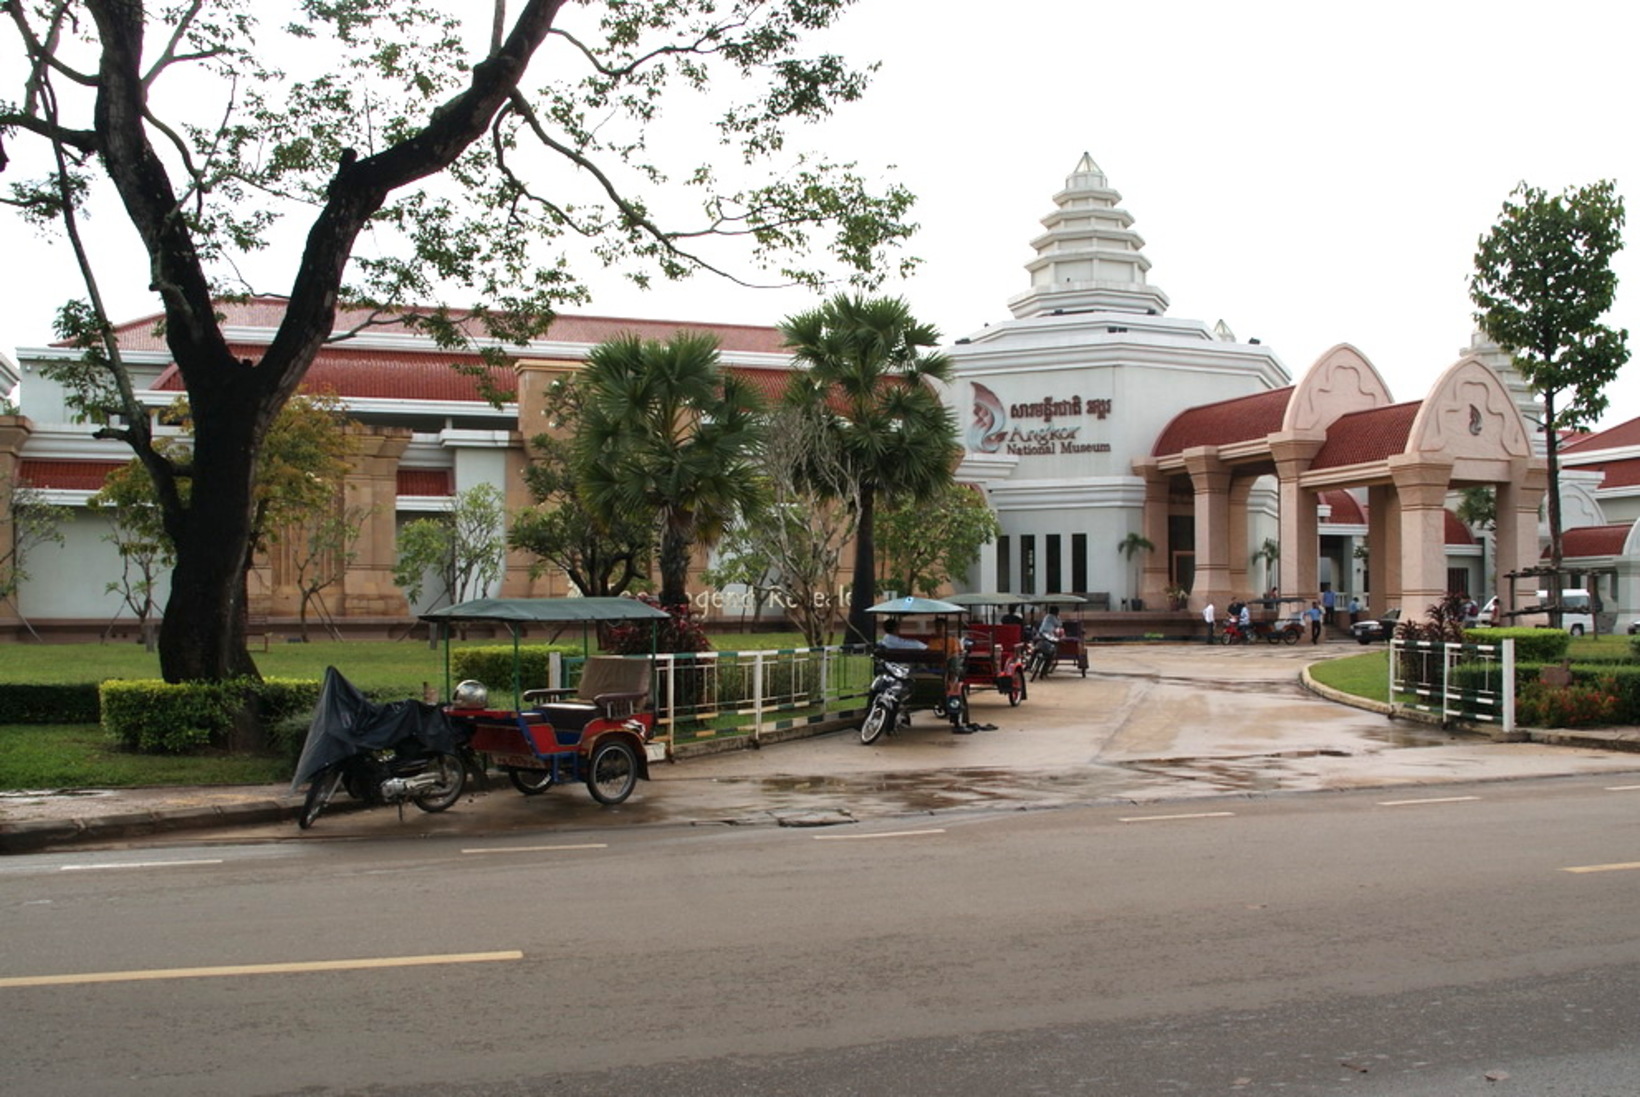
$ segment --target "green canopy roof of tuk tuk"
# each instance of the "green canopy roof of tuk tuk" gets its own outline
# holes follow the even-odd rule
[[[906,596],[869,607],[866,612],[876,614],[921,614],[962,613],[966,612],[963,606],[944,601],[911,596]]]
[[[484,598],[422,613],[420,619],[432,622],[482,622],[523,623],[630,620],[635,619],[665,619],[668,615],[665,611],[636,599],[621,597],[581,597],[577,598]]]
[[[971,592],[952,595],[946,600],[954,604],[965,607],[980,606],[1000,606],[1026,603],[1030,597],[1004,592]]]

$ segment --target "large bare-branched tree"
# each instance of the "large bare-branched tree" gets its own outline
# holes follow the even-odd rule
[[[803,54],[802,35],[831,25],[850,0],[626,0],[620,3],[497,0],[489,11],[458,0],[291,0],[283,7],[243,0],[181,0],[166,8],[130,0],[4,0],[0,71],[18,82],[0,97],[0,165],[11,183],[3,199],[68,243],[84,277],[85,296],[62,309],[58,331],[85,347],[85,360],[63,376],[81,412],[130,446],[152,477],[177,559],[160,638],[162,673],[171,680],[255,673],[244,642],[243,565],[253,536],[255,468],[267,431],[334,330],[339,304],[363,307],[376,322],[408,323],[453,347],[475,338],[489,353],[543,333],[556,306],[585,298],[568,253],[577,239],[639,281],[701,272],[763,271],[770,282],[820,285],[846,271],[870,284],[887,271],[887,250],[907,236],[910,195],[892,184],[875,189],[850,167],[786,150],[786,131],[862,94],[865,76],[836,56]],[[188,393],[197,429],[186,469],[157,447],[110,323],[100,278],[123,233],[87,232],[86,214],[110,193],[141,246],[165,341]],[[284,297],[287,306],[273,340],[253,359],[231,343],[217,312],[223,295],[255,292]],[[711,91],[711,141],[678,134],[680,100]],[[659,164],[660,149],[684,150],[675,163]]]

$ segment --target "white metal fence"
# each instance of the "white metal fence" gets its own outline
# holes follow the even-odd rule
[[[734,736],[755,737],[788,727],[850,717],[863,708],[872,673],[871,658],[867,648],[835,646],[819,648],[658,654],[654,658],[656,667],[655,698],[657,738],[673,743]],[[553,685],[574,686],[584,660],[566,656],[552,665]],[[648,655],[627,657],[649,660]]]
[[[1498,725],[1505,734],[1515,730],[1515,642],[1509,638],[1495,644],[1443,643],[1395,639],[1390,642],[1389,675],[1389,702],[1394,707],[1411,709],[1438,716],[1444,725],[1457,721]]]

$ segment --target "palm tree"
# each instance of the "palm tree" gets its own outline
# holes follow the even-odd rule
[[[1138,532],[1129,532],[1123,540],[1118,544],[1118,550],[1131,565],[1134,555],[1142,551],[1147,552],[1153,551],[1155,547],[1153,542]],[[1133,598],[1130,603],[1139,601],[1142,582],[1140,575],[1136,570],[1136,579]]]
[[[660,530],[661,603],[668,607],[686,606],[688,569],[695,547],[715,544],[729,525],[756,501],[760,479],[757,469],[759,407],[754,393],[736,378],[719,371],[716,338],[698,333],[679,332],[664,343],[624,335],[593,348],[582,378],[582,415],[576,438],[576,457],[582,493],[592,513],[607,522],[636,511],[655,514]]]
[[[949,358],[932,350],[941,342],[938,330],[913,318],[905,300],[839,294],[815,309],[786,319],[778,328],[804,371],[794,374],[786,395],[793,404],[824,410],[828,433],[854,473],[858,486],[856,499],[845,500],[857,513],[853,582],[847,625],[851,642],[868,642],[875,632],[866,610],[875,597],[874,512],[880,497],[924,501],[949,482],[961,452],[953,416],[929,381],[948,382],[951,370]]]

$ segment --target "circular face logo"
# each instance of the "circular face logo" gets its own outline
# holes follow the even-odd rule
[[[969,449],[976,452],[994,453],[999,451],[1007,434],[1007,414],[997,395],[987,387],[972,381],[973,397],[973,418],[968,434]]]
[[[1469,407],[1469,416],[1468,429],[1470,434],[1478,436],[1482,433],[1483,425],[1483,421],[1479,409],[1472,403]]]

